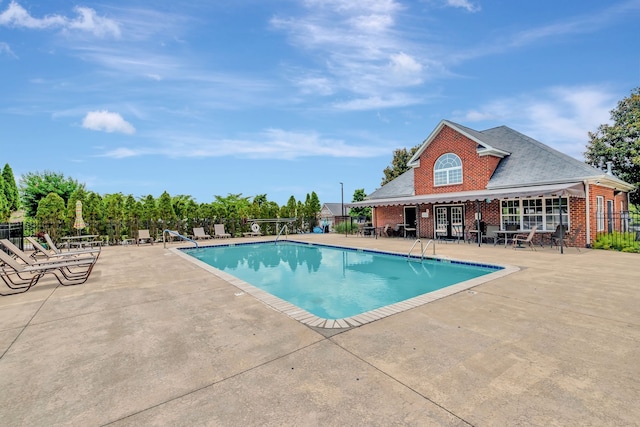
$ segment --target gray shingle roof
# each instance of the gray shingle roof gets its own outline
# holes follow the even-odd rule
[[[486,188],[497,188],[524,185],[531,185],[573,181],[577,181],[604,175],[602,171],[552,148],[536,140],[505,126],[502,126],[482,131],[482,135],[489,140],[492,146],[511,153],[500,161]]]
[[[495,150],[501,155],[508,154],[501,159],[486,188],[491,189],[573,182],[579,182],[585,179],[601,177],[604,172],[552,148],[532,138],[522,134],[506,126],[502,126],[482,131],[477,131],[444,119],[438,126],[447,125],[479,142],[485,152]],[[394,197],[406,197],[414,195],[414,179],[413,168],[399,177],[370,194],[367,199],[378,199]],[[416,156],[425,149],[424,145],[418,152]],[[429,137],[424,144],[430,143]]]
[[[377,199],[393,197],[397,197],[414,196],[414,169],[412,168],[407,171],[398,177],[368,195],[367,199]]]

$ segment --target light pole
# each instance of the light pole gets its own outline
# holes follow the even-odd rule
[[[341,218],[343,222],[345,225],[345,237],[347,237],[347,226],[344,213],[344,189],[343,182],[340,182],[341,186]]]

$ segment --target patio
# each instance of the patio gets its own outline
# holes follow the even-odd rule
[[[162,245],[106,247],[87,284],[62,288],[49,278],[24,294],[0,298],[0,416],[5,425],[273,425],[364,425],[373,426],[410,425],[479,426],[502,425],[635,425],[640,418],[640,367],[637,358],[640,347],[640,298],[637,254],[568,248],[562,256],[556,249],[518,250],[497,245],[437,244],[437,256],[519,266],[521,271],[445,298],[350,330],[314,330],[275,311],[221,279],[180,258]],[[406,253],[414,242],[410,239],[368,238],[330,234],[289,235],[290,240],[309,241]],[[219,244],[250,239],[227,239]]]

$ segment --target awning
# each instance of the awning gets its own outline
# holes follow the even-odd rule
[[[460,192],[456,192],[405,197],[363,200],[359,202],[345,203],[345,207],[368,207],[446,203],[457,203],[471,201],[479,201],[501,199],[513,199],[539,197],[575,197],[584,198],[585,195],[583,183],[575,183],[556,184],[518,187],[499,189],[488,189]]]

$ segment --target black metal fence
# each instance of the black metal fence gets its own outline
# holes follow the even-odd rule
[[[225,231],[235,236],[242,236],[242,233],[251,231],[252,219],[239,219],[219,219],[215,221],[210,219],[194,219],[167,221],[160,220],[152,221],[133,219],[128,221],[114,220],[85,221],[85,228],[78,230],[66,221],[52,222],[43,222],[32,219],[27,219],[22,223],[0,224],[0,236],[11,237],[12,242],[23,249],[22,242],[24,236],[41,236],[45,233],[49,234],[55,242],[60,242],[62,237],[82,234],[100,236],[96,239],[107,245],[119,244],[127,239],[137,238],[138,230],[149,230],[151,236],[156,239],[161,240],[163,231],[168,230],[176,231],[180,234],[186,236],[193,236],[193,228],[202,227],[207,234],[214,235],[214,223],[221,223],[225,225]],[[315,218],[307,219],[301,218],[296,221],[288,224],[288,233],[292,234],[308,232],[317,224]],[[261,234],[268,235],[276,235],[284,223],[260,221]]]
[[[17,246],[22,250],[24,249],[23,245],[24,231],[23,222],[17,223],[4,223],[0,224],[0,239],[9,239],[13,244]]]
[[[640,212],[623,211],[621,212],[609,212],[596,214],[595,221],[597,231],[593,246],[596,249],[613,249],[628,252],[635,252],[640,253]]]

